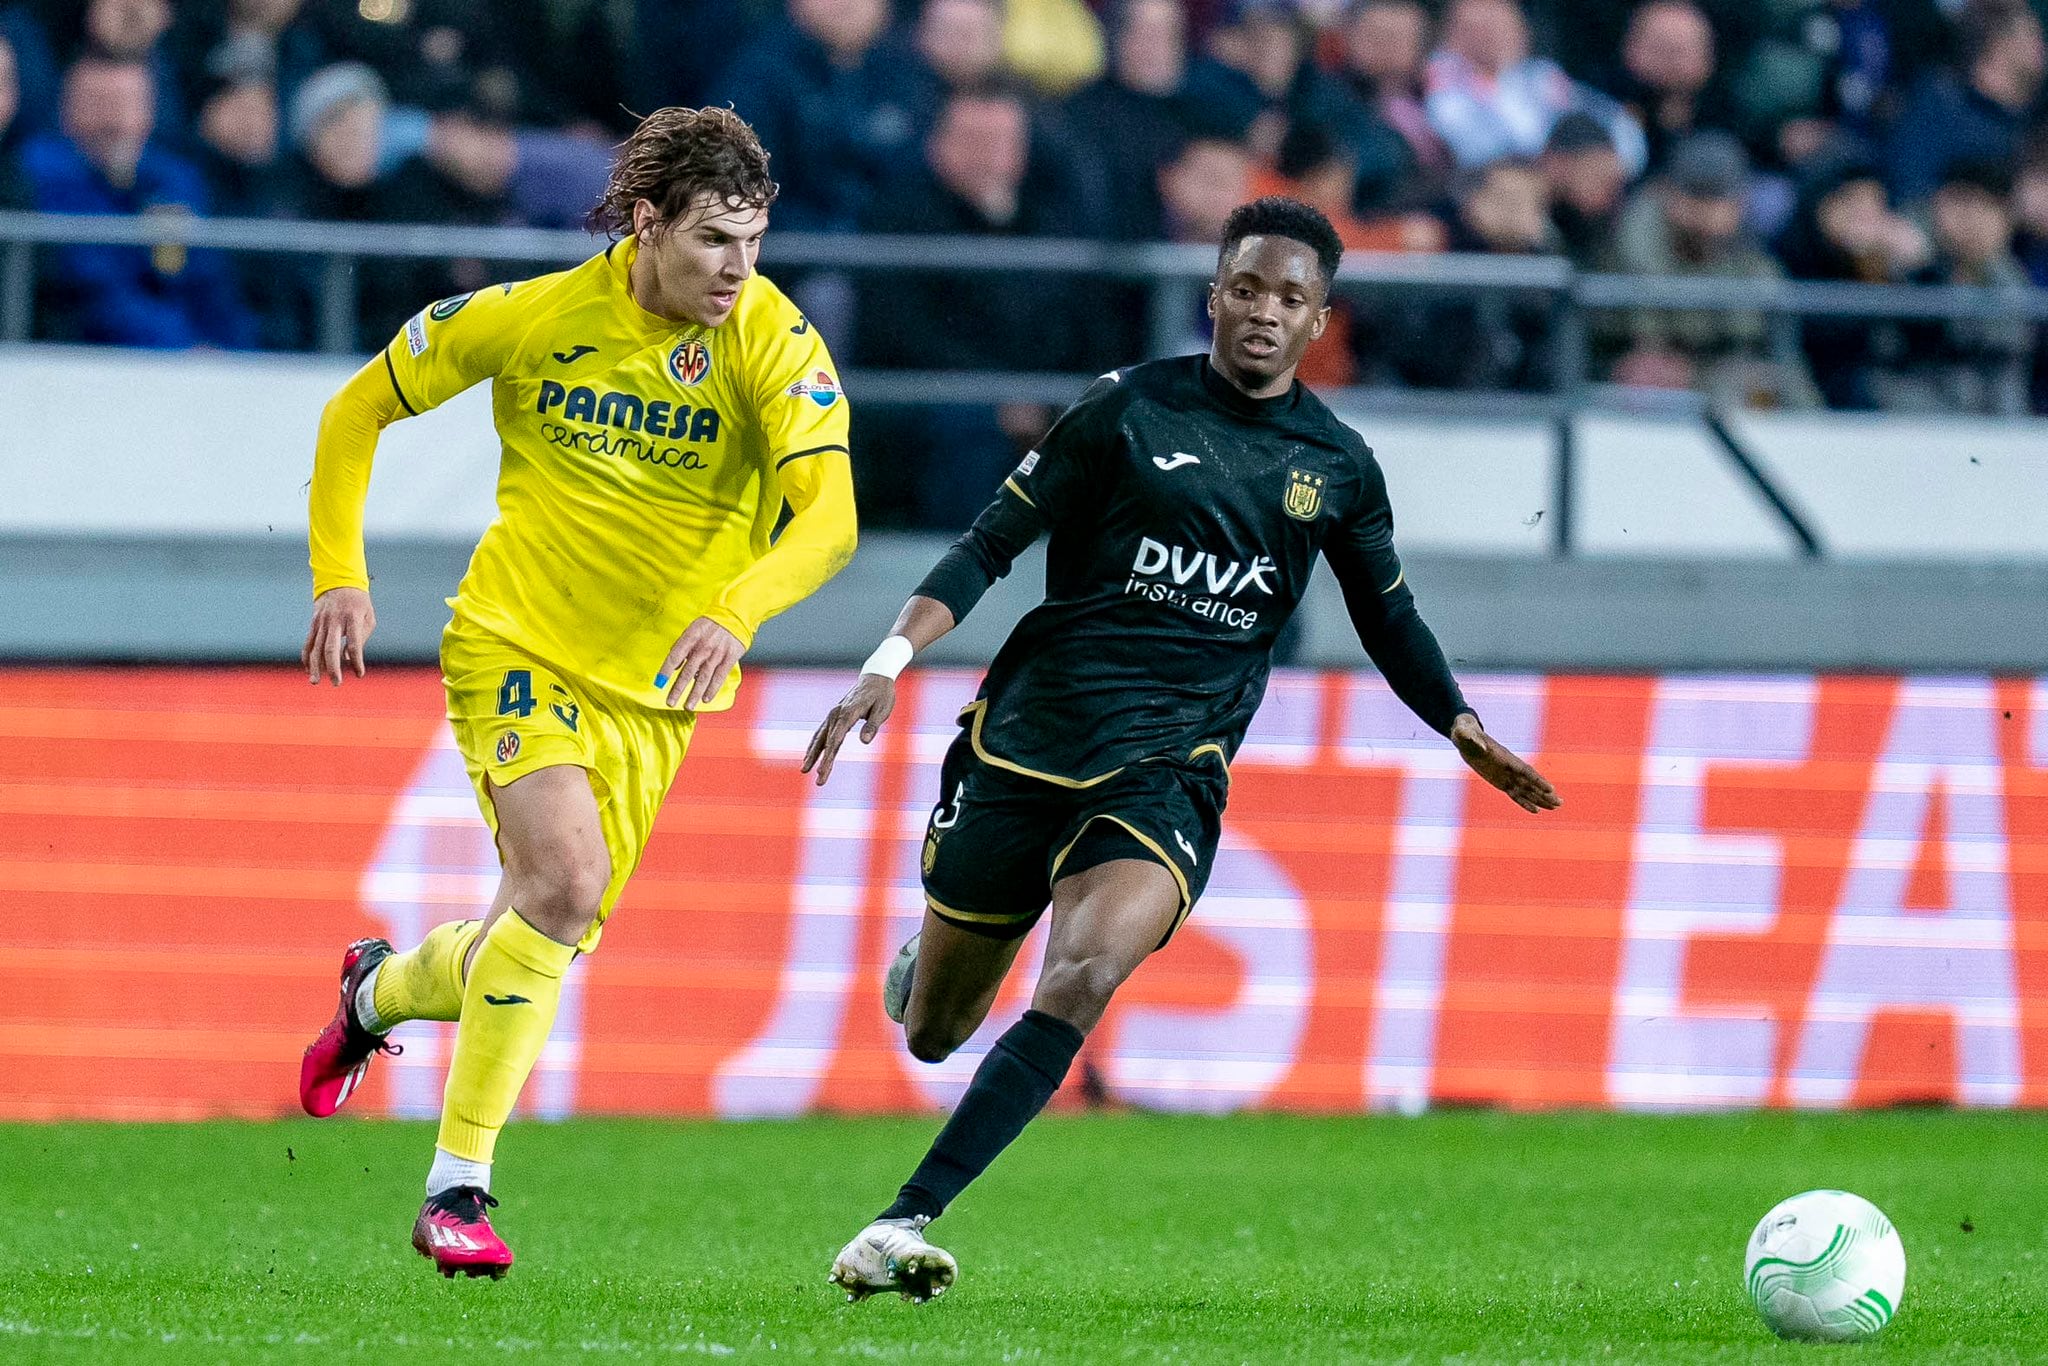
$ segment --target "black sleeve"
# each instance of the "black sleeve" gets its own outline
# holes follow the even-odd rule
[[[1402,702],[1436,732],[1447,735],[1459,714],[1470,710],[1436,639],[1418,612],[1393,545],[1391,508],[1377,463],[1367,454],[1361,459],[1366,481],[1356,516],[1332,535],[1323,550],[1341,586],[1350,617],[1366,651]]]
[[[1004,481],[994,500],[956,541],[915,590],[915,595],[937,600],[949,608],[956,622],[964,619],[988,588],[1007,573],[1014,561],[1041,533],[1090,505],[1086,494],[1094,472],[1102,467],[1101,444],[1113,435],[1117,379],[1112,374],[1097,381],[1054,425],[1041,442]]]
[[[1036,509],[1012,493],[1008,480],[996,499],[979,515],[968,531],[956,540],[914,591],[915,595],[937,600],[950,610],[956,623],[963,620],[991,585],[1008,572],[1017,555],[1035,541],[1043,526]]]

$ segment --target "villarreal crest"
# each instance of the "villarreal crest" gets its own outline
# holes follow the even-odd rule
[[[1288,472],[1288,484],[1283,501],[1284,510],[1290,516],[1300,520],[1313,521],[1320,513],[1323,488],[1327,481],[1327,476],[1298,468],[1290,468]]]
[[[712,362],[709,347],[703,341],[692,338],[678,343],[669,354],[668,363],[672,376],[684,386],[695,387],[709,374]]]

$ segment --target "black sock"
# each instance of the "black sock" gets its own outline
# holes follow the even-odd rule
[[[977,1070],[964,1097],[895,1201],[879,1218],[937,1217],[1022,1131],[1057,1091],[1085,1038],[1073,1025],[1037,1010],[1028,1010],[1019,1022],[1002,1035]]]

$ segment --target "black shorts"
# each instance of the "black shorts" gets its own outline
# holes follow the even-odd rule
[[[1173,928],[1177,929],[1201,894],[1214,863],[1229,780],[1220,752],[1212,751],[1189,763],[1163,759],[1136,763],[1085,787],[1015,771],[977,751],[971,729],[965,726],[947,753],[941,771],[941,796],[928,821],[922,859],[923,883],[932,912],[953,925],[992,938],[1016,938],[1028,932],[1049,904],[1052,884],[1061,878],[1116,859],[1147,859],[1164,865],[1178,883],[1183,901]]]

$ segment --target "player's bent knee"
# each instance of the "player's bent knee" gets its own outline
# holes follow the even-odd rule
[[[966,1036],[949,1029],[940,1028],[925,1024],[920,1024],[906,1031],[906,1044],[913,1058],[923,1063],[937,1063],[946,1060],[965,1042]]]
[[[521,870],[513,886],[512,904],[531,925],[560,942],[572,943],[578,940],[601,909],[610,878],[609,861],[603,858],[571,857],[545,861]]]
[[[1071,1022],[1098,1017],[1128,975],[1129,969],[1118,959],[1104,954],[1048,962],[1042,972],[1036,996],[1038,1007]]]

